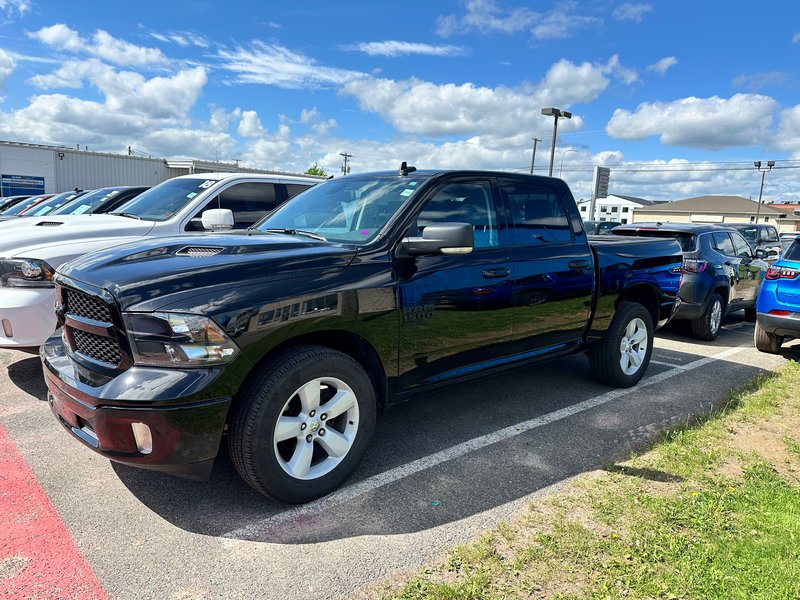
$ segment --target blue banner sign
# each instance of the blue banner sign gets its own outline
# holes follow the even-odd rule
[[[45,178],[36,176],[27,176],[2,174],[0,177],[0,195],[4,197],[18,195],[38,195],[45,193]]]

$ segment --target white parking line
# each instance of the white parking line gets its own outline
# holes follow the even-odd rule
[[[324,497],[306,504],[290,508],[283,512],[226,533],[221,537],[237,539],[253,539],[278,526],[314,513],[320,513],[382,487],[445,462],[456,459],[480,449],[602,405],[622,396],[661,382],[674,376],[732,356],[752,346],[750,343],[730,348],[711,356],[697,360],[681,366],[677,365],[666,371],[642,380],[636,387],[612,390],[568,407],[475,438],[376,475],[338,490]]]
[[[651,364],[673,368],[686,369],[683,365],[667,362],[655,360],[651,359],[650,364]]]

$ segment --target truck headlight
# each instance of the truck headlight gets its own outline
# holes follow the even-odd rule
[[[133,352],[134,363],[144,365],[176,367],[211,366],[229,363],[239,354],[239,348],[214,321],[206,317],[197,315],[164,312],[152,313],[124,313],[123,316]]]
[[[53,287],[53,279],[54,269],[43,260],[28,258],[0,259],[0,285],[7,287]]]

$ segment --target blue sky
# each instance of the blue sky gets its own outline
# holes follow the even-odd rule
[[[395,167],[403,160],[422,168],[471,168],[528,171],[533,137],[539,138],[535,172],[547,174],[553,119],[540,114],[549,105],[573,112],[573,119],[560,121],[554,167],[580,197],[589,197],[593,165],[611,168],[610,192],[652,199],[677,199],[706,194],[757,196],[760,178],[751,161],[777,160],[776,168],[765,179],[764,198],[800,202],[800,4],[787,0],[761,5],[735,1],[667,1],[522,2],[510,0],[457,0],[382,4],[371,1],[285,3],[203,2],[53,2],[37,0],[0,0],[0,140],[88,146],[91,150],[125,152],[128,146],[150,155],[239,161],[242,165],[301,172],[316,162],[330,174],[340,174],[342,151],[351,154],[352,173]]]

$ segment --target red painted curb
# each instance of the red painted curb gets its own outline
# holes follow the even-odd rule
[[[4,429],[0,425],[0,599],[18,598],[95,600],[108,598],[88,563],[78,549],[52,503]]]

